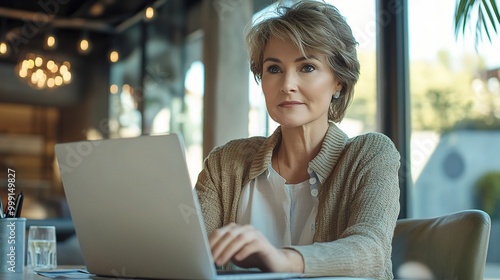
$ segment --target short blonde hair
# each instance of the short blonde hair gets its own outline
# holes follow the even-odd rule
[[[278,15],[262,21],[258,23],[250,29],[246,37],[249,54],[251,70],[257,82],[261,81],[263,69],[263,55],[266,44],[270,38],[275,38],[292,41],[304,55],[308,52],[317,52],[326,56],[331,70],[337,79],[342,83],[340,98],[331,100],[328,119],[338,123],[343,119],[346,110],[352,99],[355,85],[359,77],[360,67],[356,50],[357,43],[348,24],[345,19],[334,6],[323,2],[306,0],[299,2],[290,7],[279,6],[277,11]]]

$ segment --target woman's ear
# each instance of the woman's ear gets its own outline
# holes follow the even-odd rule
[[[338,80],[336,87],[336,89],[334,90],[341,92],[343,88],[343,86],[341,82],[339,81]]]

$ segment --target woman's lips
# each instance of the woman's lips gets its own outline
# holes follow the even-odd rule
[[[298,101],[287,101],[280,103],[279,106],[282,107],[288,108],[297,106],[302,105],[303,105],[303,103]]]

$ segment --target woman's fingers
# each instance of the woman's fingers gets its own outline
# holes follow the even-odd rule
[[[235,224],[230,224],[226,226],[215,231],[211,234],[209,238],[209,242],[212,252],[213,256],[218,266],[228,261],[232,256],[227,257],[228,254],[233,254],[239,250],[238,246],[244,246],[246,238],[250,237],[243,234],[246,232],[252,232],[254,231],[253,227],[249,226],[242,226]],[[223,263],[220,256],[223,255],[222,259],[226,260]]]
[[[255,231],[240,231],[238,235],[231,239],[224,248],[224,249],[219,255],[217,260],[222,264],[227,262],[240,252],[245,249],[251,247],[252,244],[256,242],[255,237]]]
[[[224,264],[231,260],[240,267],[258,267],[262,270],[271,271],[285,271],[287,260],[286,256],[279,250],[272,246],[262,234],[250,225],[238,225],[233,223],[215,231],[210,235],[209,240],[215,264],[219,266]]]
[[[261,232],[257,231],[250,225],[239,225],[232,223],[215,231],[209,237],[209,241],[215,263],[220,266],[231,260],[238,266],[247,268],[256,267],[264,271],[280,271],[282,272],[289,271],[304,272],[304,262],[302,256],[294,250],[286,249],[277,249],[270,243]]]
[[[258,240],[252,240],[252,241],[248,243],[233,255],[233,257],[235,260],[240,262],[244,260],[253,254],[261,251],[259,245],[257,245],[261,242]]]

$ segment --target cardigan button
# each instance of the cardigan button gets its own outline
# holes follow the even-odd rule
[[[317,180],[315,177],[313,177],[309,179],[309,183],[312,185],[316,184]]]
[[[317,197],[318,195],[318,190],[317,189],[313,189],[311,190],[311,194],[313,197]]]

